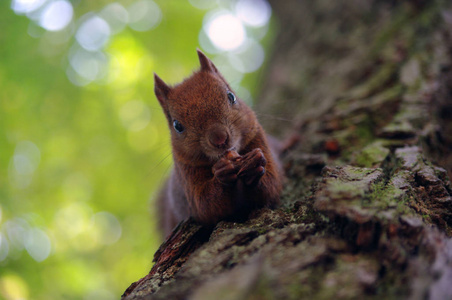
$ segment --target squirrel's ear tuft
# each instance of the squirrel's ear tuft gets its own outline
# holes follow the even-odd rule
[[[154,75],[154,91],[157,98],[162,106],[163,106],[167,99],[167,97],[171,89],[155,72]]]
[[[201,50],[197,49],[197,51],[201,67],[201,71],[211,72],[218,73],[218,71],[214,64],[213,63]]]

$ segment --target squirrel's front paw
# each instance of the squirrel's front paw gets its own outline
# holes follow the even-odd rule
[[[242,164],[240,169],[237,174],[243,180],[246,185],[251,186],[257,184],[259,180],[265,173],[265,167],[267,162],[263,153],[261,149],[257,148],[242,156]]]
[[[237,176],[238,166],[232,161],[226,158],[222,158],[212,167],[212,171],[214,175],[221,183],[226,185],[230,185],[236,182],[237,180]]]

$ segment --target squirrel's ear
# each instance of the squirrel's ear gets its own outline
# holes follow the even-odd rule
[[[214,64],[213,63],[201,50],[197,49],[197,51],[201,67],[201,71],[213,72],[218,73],[218,71]]]
[[[165,103],[167,99],[167,97],[171,89],[155,72],[154,74],[154,91],[157,98],[162,106],[166,107]]]

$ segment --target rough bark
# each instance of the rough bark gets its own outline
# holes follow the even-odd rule
[[[440,1],[363,1],[275,1],[271,2],[279,21],[280,31],[257,106],[261,119],[268,130],[279,135],[285,134],[293,137],[283,158],[287,179],[282,197],[283,206],[275,210],[264,209],[254,212],[245,223],[220,222],[215,228],[204,228],[189,220],[181,224],[155,254],[155,265],[147,276],[133,284],[123,295],[123,299],[297,299],[305,297],[324,298],[373,298],[452,299],[452,187],[448,176],[452,173],[452,12]]]

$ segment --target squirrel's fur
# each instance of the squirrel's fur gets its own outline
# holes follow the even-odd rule
[[[214,65],[199,49],[198,54],[201,68],[190,77],[174,87],[167,86],[155,73],[155,94],[166,116],[171,133],[171,137],[174,165],[171,175],[161,192],[158,201],[160,224],[166,236],[182,220],[191,216],[197,221],[203,224],[214,224],[221,220],[245,218],[252,210],[263,207],[274,207],[278,204],[281,187],[281,175],[276,158],[272,153],[265,133],[252,110],[246,104],[233,94],[232,89]]]

